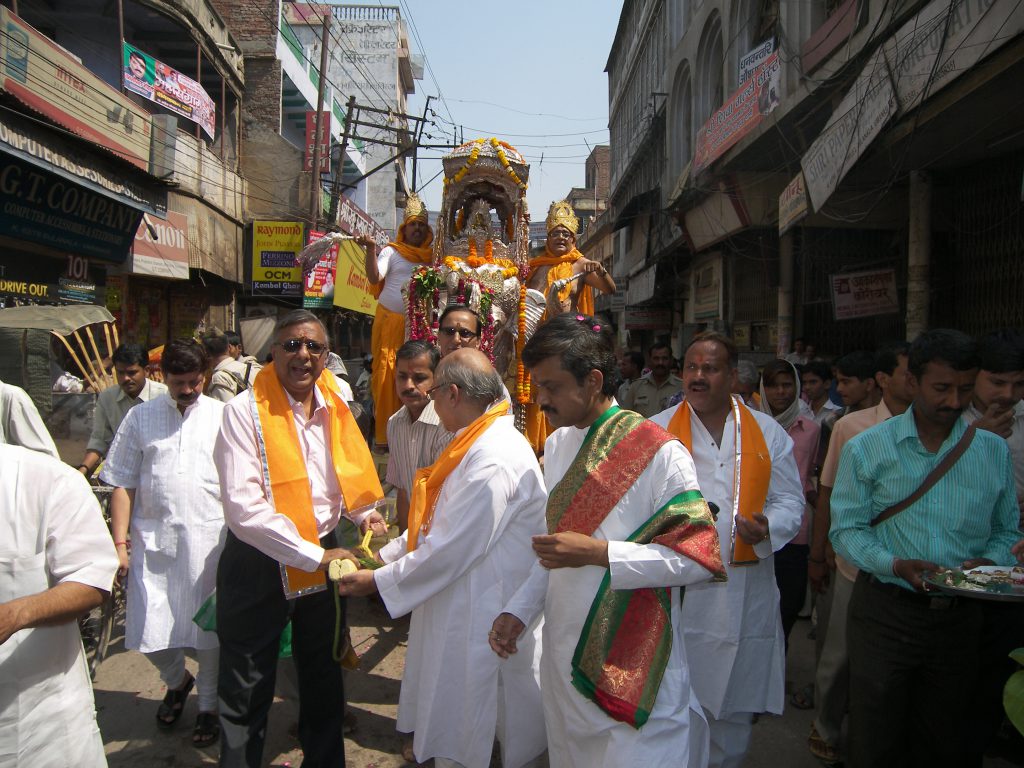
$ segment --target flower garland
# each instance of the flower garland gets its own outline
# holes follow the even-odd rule
[[[427,319],[432,315],[431,308],[436,306],[443,281],[439,271],[431,267],[420,267],[413,274],[409,284],[407,299],[407,311],[410,340],[425,340],[433,344],[437,343],[437,325]]]
[[[527,185],[520,179],[512,167],[503,148],[506,147],[511,150],[512,148],[504,142],[499,141],[496,137],[491,137],[490,142],[496,151],[499,160],[502,165],[513,181],[524,191],[527,189]]]
[[[526,372],[522,359],[523,349],[525,345],[526,325],[526,303],[527,289],[524,281],[521,285],[518,310],[517,327],[518,333],[516,347],[516,357],[517,361],[516,374],[516,398],[518,403],[525,404],[531,401],[532,394],[530,377]]]
[[[483,260],[477,256],[471,240],[470,253],[466,260],[453,256],[446,256],[442,263],[450,270],[454,272],[461,272],[463,265],[476,269],[487,264],[491,264],[502,268],[501,273],[502,279],[516,277],[520,270],[513,262],[507,259],[494,260],[486,256]],[[485,254],[490,254],[489,249],[485,249]]]
[[[473,141],[473,148],[464,166],[459,169],[453,177],[444,177],[444,186],[446,187],[452,182],[459,182],[465,177],[472,165],[476,163],[479,158],[480,151],[485,140],[481,138]]]

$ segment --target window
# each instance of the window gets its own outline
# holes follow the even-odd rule
[[[724,69],[721,19],[716,10],[709,15],[698,48],[696,87],[696,122],[698,127],[703,125],[717,108],[722,105],[724,98],[724,83],[723,79]]]
[[[668,144],[668,153],[671,172],[668,184],[672,185],[692,155],[692,137],[693,133],[692,116],[692,94],[689,64],[684,60],[678,68],[674,78],[670,95]]]

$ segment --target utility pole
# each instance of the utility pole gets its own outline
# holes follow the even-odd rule
[[[327,78],[328,52],[328,39],[331,15],[329,8],[323,13],[322,26],[322,44],[317,104],[315,118],[314,150],[311,177],[310,221],[313,227],[317,226],[322,214],[322,207],[320,199],[320,173],[322,116]]]
[[[356,99],[354,95],[348,98],[345,116],[344,127],[338,162],[333,182],[328,219],[328,225],[332,227],[337,223],[338,210],[340,201],[341,181],[343,173],[345,155],[352,125],[354,112],[356,107]]]
[[[422,118],[418,127],[418,134],[414,131],[414,144],[417,148],[422,140],[423,131],[425,130],[426,120],[432,96],[428,95],[425,104]],[[417,167],[418,151],[414,151],[412,162],[412,191],[415,192],[417,187]]]

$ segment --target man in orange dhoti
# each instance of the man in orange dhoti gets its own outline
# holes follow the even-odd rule
[[[367,278],[378,301],[378,305],[372,328],[371,348],[374,359],[371,383],[375,412],[375,442],[378,448],[386,448],[387,438],[386,429],[388,420],[401,406],[396,393],[394,382],[397,350],[403,344],[405,335],[405,305],[401,290],[408,284],[415,268],[431,264],[433,234],[428,222],[427,210],[416,194],[409,194],[403,223],[398,230],[397,237],[377,254],[375,242],[367,235],[359,236],[356,241],[366,249],[365,264]]]
[[[546,222],[547,240],[544,254],[531,259],[526,287],[541,291],[547,299],[547,309],[542,322],[564,312],[576,312],[586,316],[594,315],[593,288],[609,295],[616,290],[615,282],[608,271],[598,262],[586,258],[575,246],[579,223],[570,204],[564,200],[551,203]],[[527,437],[538,453],[542,452],[548,432],[548,425],[537,404],[530,402],[526,410]],[[584,276],[556,291],[551,288],[556,281],[568,279],[580,274]]]

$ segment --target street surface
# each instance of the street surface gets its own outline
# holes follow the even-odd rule
[[[216,764],[219,746],[200,751],[191,746],[191,734],[197,710],[195,692],[190,695],[182,718],[171,732],[157,731],[154,714],[165,691],[155,669],[140,653],[123,650],[122,627],[117,627],[115,647],[99,669],[94,686],[100,725],[110,768],[190,767]],[[350,768],[396,768],[407,765],[400,755],[401,739],[394,729],[408,626],[407,620],[392,621],[380,603],[363,598],[350,601],[348,613],[354,646],[361,657],[361,670],[345,674],[350,711],[358,717],[358,728],[346,738],[347,763]],[[821,764],[807,752],[806,741],[814,711],[802,711],[788,706],[783,717],[763,716],[755,726],[751,752],[743,768],[820,768]],[[265,757],[271,767],[297,768],[301,765],[301,750],[289,731],[297,721],[297,705],[294,701],[278,699],[271,712]],[[801,619],[792,630],[788,678],[800,686],[811,680],[814,642],[807,638],[811,622]],[[985,768],[1010,768],[1011,763],[999,760],[985,760]],[[189,660],[189,668],[195,673],[195,661]],[[491,765],[501,766],[496,758]]]

